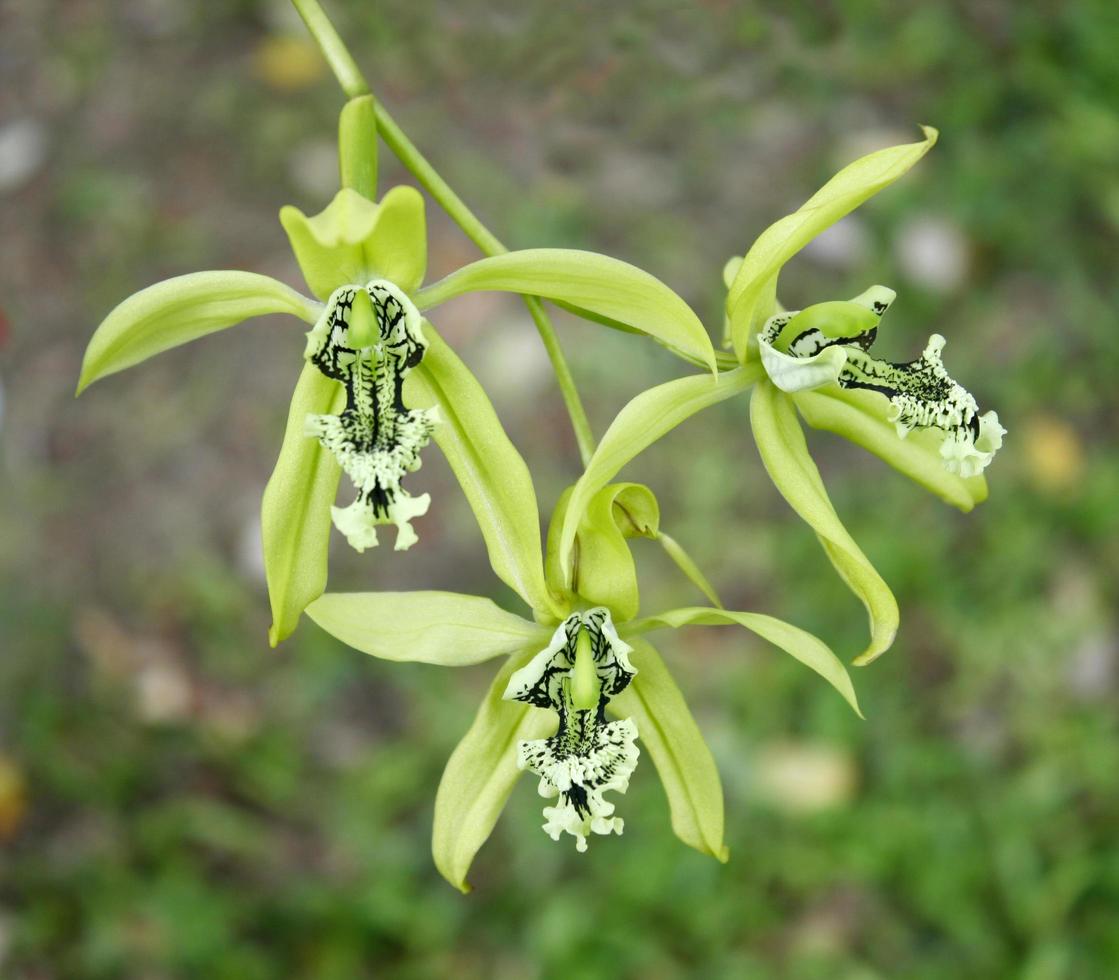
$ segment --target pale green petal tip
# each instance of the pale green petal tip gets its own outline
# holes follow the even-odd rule
[[[603,797],[606,792],[624,793],[638,761],[637,726],[631,718],[606,722],[605,709],[610,700],[627,687],[637,672],[628,658],[632,648],[618,637],[607,609],[601,607],[571,614],[556,630],[548,646],[511,676],[503,697],[558,712],[559,728],[550,738],[522,741],[517,746],[517,768],[531,770],[540,777],[538,792],[544,799],[556,799],[556,805],[544,807],[544,831],[557,842],[565,832],[575,838],[577,851],[586,852],[590,835],[622,834],[625,822],[615,814],[616,805]],[[579,675],[589,670],[595,690],[594,707],[581,708],[575,693],[585,684]]]
[[[378,545],[376,526],[391,523],[397,527],[396,551],[408,550],[418,539],[410,521],[427,513],[431,496],[411,497],[400,484],[405,475],[420,468],[420,453],[429,440],[438,418],[433,410],[409,410],[398,402],[404,378],[422,360],[426,346],[419,312],[404,293],[387,280],[374,280],[363,286],[346,286],[334,291],[318,323],[308,334],[305,358],[325,376],[341,383],[347,391],[346,408],[339,414],[314,414],[306,416],[305,435],[316,438],[335,458],[357,488],[357,499],[346,508],[332,507],[333,523],[358,553]]]

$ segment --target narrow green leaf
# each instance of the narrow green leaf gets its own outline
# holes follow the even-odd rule
[[[633,719],[643,748],[656,768],[668,800],[673,831],[686,844],[725,863],[730,855],[724,840],[724,803],[721,783],[715,762],[682,694],[657,651],[644,639],[633,637],[631,659],[638,672],[627,688],[612,699],[608,708],[616,717]]]
[[[746,359],[749,340],[776,310],[776,283],[781,268],[811,240],[875,194],[902,176],[932,148],[937,138],[937,130],[922,126],[925,137],[922,141],[883,149],[860,158],[838,172],[797,211],[779,220],[764,231],[753,244],[738,268],[728,293],[726,306],[730,338],[740,362]]]
[[[622,630],[622,635],[630,643],[630,637],[647,631],[667,627],[678,628],[689,625],[738,625],[750,630],[781,649],[823,677],[840,693],[858,715],[862,715],[852,683],[844,665],[823,641],[804,630],[768,615],[700,607],[687,607],[673,610],[633,622]]]
[[[519,741],[543,738],[553,733],[556,727],[556,715],[518,702],[502,700],[510,676],[537,649],[531,648],[522,655],[510,658],[494,680],[470,728],[449,759],[436,795],[432,843],[434,862],[445,879],[464,893],[471,891],[466,878],[475,855],[488,838],[521,773],[517,766],[517,746]]]
[[[405,384],[405,402],[412,408],[438,407],[441,418],[432,435],[446,457],[471,506],[484,539],[495,574],[517,592],[534,610],[562,619],[562,613],[545,585],[536,494],[528,468],[505,432],[485,392],[471,372],[426,320],[423,325],[428,347],[422,362],[408,374]]]
[[[561,572],[564,580],[570,581],[572,570],[572,551],[577,527],[591,498],[630,461],[646,448],[684,421],[705,408],[745,391],[763,375],[760,365],[750,365],[715,376],[697,375],[674,380],[647,390],[634,398],[622,409],[609,427],[581,478],[575,485],[564,519],[558,549]]]
[[[750,418],[754,436],[764,465],[773,483],[797,513],[816,533],[826,553],[842,579],[866,607],[870,623],[871,638],[866,650],[852,662],[858,665],[869,663],[891,646],[899,624],[898,607],[893,594],[845,528],[832,505],[817,469],[809,453],[791,398],[766,381],[757,385],[751,399]]]
[[[891,408],[888,401],[876,393],[829,386],[815,390],[799,392],[792,396],[797,408],[810,426],[836,433],[868,450],[954,507],[967,512],[987,498],[987,485],[984,476],[965,478],[947,471],[939,451],[942,434],[932,430],[915,430],[903,439],[898,437],[894,423],[887,419]]]
[[[561,249],[531,249],[488,257],[469,264],[417,294],[416,303],[422,310],[434,307],[464,293],[491,290],[515,292],[568,303],[646,333],[665,344],[699,359],[715,371],[715,356],[711,341],[701,321],[682,298],[653,276],[625,262],[591,252]]]
[[[307,615],[328,633],[355,649],[386,660],[454,666],[472,665],[502,655],[507,656],[535,642],[546,646],[549,633],[536,624],[502,609],[488,598],[438,591],[355,593],[325,593],[307,607]]]
[[[234,325],[248,318],[274,313],[287,313],[313,324],[320,311],[320,306],[279,281],[255,273],[224,270],[194,273],[173,278],[153,285],[131,296],[118,305],[100,325],[91,339],[84,356],[77,394],[97,380],[141,362],[161,352]]]
[[[305,364],[294,392],[281,450],[274,470],[263,494],[261,520],[265,570],[273,618],[269,638],[273,647],[293,633],[303,609],[325,591],[328,568],[328,549],[331,526],[331,508],[336,495],[341,470],[332,455],[322,449],[317,439],[305,436],[304,427],[307,414],[338,414],[345,406],[345,389],[322,374],[312,364]]]

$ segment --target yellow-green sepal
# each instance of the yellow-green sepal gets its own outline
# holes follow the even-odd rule
[[[626,641],[631,642],[643,632],[667,627],[676,628],[691,625],[717,626],[736,625],[747,629],[776,646],[815,672],[831,684],[858,715],[863,717],[851,679],[842,662],[824,642],[809,632],[774,617],[762,614],[704,607],[687,607],[669,611],[634,621],[619,631]]]
[[[281,209],[280,218],[307,283],[315,295],[325,301],[337,287],[348,284],[363,284],[373,279],[388,279],[408,294],[418,288],[426,271],[426,229],[423,198],[415,188],[403,185],[392,188],[378,204],[348,186],[340,190],[325,210],[310,218],[291,205]]]
[[[423,361],[409,372],[404,387],[405,402],[416,409],[437,408],[440,416],[432,436],[447,459],[471,507],[486,544],[492,569],[539,615],[559,621],[564,614],[545,584],[537,502],[533,481],[524,460],[506,434],[481,384],[427,321],[423,323],[427,348]]]
[[[637,671],[629,686],[611,700],[607,709],[618,718],[631,718],[636,726],[642,746],[656,768],[668,801],[672,828],[677,837],[687,845],[724,863],[729,859],[729,851],[724,840],[724,802],[721,782],[714,759],[682,694],[657,651],[646,640],[635,636],[629,641],[632,645],[631,660]]]
[[[192,273],[172,278],[143,289],[120,303],[97,328],[86,349],[77,390],[77,395],[95,381],[141,362],[159,353],[239,323],[249,318],[274,313],[289,313],[311,324],[317,320],[321,306],[275,279],[255,273],[229,270]]]
[[[754,437],[764,465],[773,483],[800,517],[815,531],[826,553],[842,579],[862,602],[867,611],[871,634],[868,646],[853,662],[860,665],[870,662],[891,647],[899,625],[899,613],[896,600],[889,588],[846,529],[831,503],[818,470],[810,455],[791,398],[768,381],[759,382],[751,396],[750,419]]]
[[[696,314],[681,297],[654,276],[626,262],[588,251],[543,248],[510,252],[484,258],[459,269],[418,293],[415,300],[421,310],[429,309],[462,294],[478,291],[509,291],[568,304],[649,335],[669,347],[716,370],[715,354],[709,335]]]
[[[548,633],[536,624],[501,608],[486,597],[439,591],[365,593],[325,593],[307,607],[307,615],[324,630],[347,645],[378,658],[398,662],[417,662],[448,666],[473,665],[498,656],[508,656],[530,644],[547,642]]]
[[[729,287],[726,304],[728,338],[740,362],[745,362],[751,342],[767,319],[777,311],[776,286],[781,268],[809,242],[869,198],[901,177],[932,148],[939,136],[935,128],[924,126],[924,140],[880,150],[860,158],[838,172],[798,210],[774,223],[759,236],[740,263],[733,269],[734,278]]]
[[[470,728],[454,750],[446,766],[436,795],[432,839],[433,858],[438,870],[449,883],[464,893],[471,891],[466,877],[475,856],[490,835],[521,773],[517,766],[516,747],[519,741],[543,738],[555,731],[556,714],[535,709],[524,703],[502,699],[510,678],[537,650],[530,648],[509,659],[494,679]]]
[[[336,496],[341,470],[333,456],[322,448],[318,440],[304,434],[307,415],[338,414],[345,406],[345,392],[342,386],[321,374],[315,366],[305,363],[294,392],[279,458],[262,497],[261,524],[264,564],[273,620],[268,637],[273,647],[293,633],[305,608],[325,591],[328,571],[328,553],[331,528],[331,508]]]

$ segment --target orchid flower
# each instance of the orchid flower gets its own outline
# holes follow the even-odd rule
[[[522,771],[537,775],[539,794],[546,799],[543,830],[556,841],[568,834],[582,852],[594,835],[622,834],[627,816],[619,812],[620,802],[643,754],[650,758],[666,791],[674,833],[689,846],[725,862],[723,791],[712,756],[680,691],[656,649],[644,637],[651,630],[697,625],[739,625],[756,633],[827,679],[858,713],[857,697],[842,662],[815,636],[770,616],[711,607],[685,607],[640,619],[636,569],[628,540],[660,537],[658,502],[646,486],[622,483],[600,487],[577,524],[575,574],[563,578],[557,552],[563,521],[574,499],[570,490],[562,496],[551,521],[546,557],[536,571],[545,581],[549,603],[531,606],[531,619],[505,610],[483,597],[444,592],[374,593],[327,593],[308,606],[308,615],[330,634],[359,650],[387,660],[462,666],[505,657],[472,725],[449,759],[436,796],[433,841],[434,862],[449,882],[466,892],[468,869],[489,835]],[[516,488],[519,501],[535,500],[528,471],[492,414],[485,425],[466,424],[471,442],[487,444]],[[507,537],[540,554],[534,505],[503,516]]]
[[[797,410],[814,427],[833,431],[866,448],[964,512],[987,497],[983,471],[1001,446],[1004,431],[995,412],[980,413],[975,399],[946,373],[940,358],[945,339],[934,334],[919,359],[903,364],[888,363],[870,355],[881,318],[896,298],[892,290],[877,285],[848,301],[819,303],[801,311],[784,311],[776,301],[776,282],[782,267],[810,240],[906,172],[936,143],[937,131],[926,127],[922,141],[873,152],[842,169],[799,209],[765,230],[743,258],[732,259],[725,268],[727,342],[734,349],[736,366],[714,378],[701,375],[674,380],[639,394],[616,417],[574,489],[557,552],[562,570],[571,572],[576,526],[590,499],[632,458],[681,422],[711,405],[752,389],[750,415],[754,437],[770,478],[798,514],[812,527],[840,576],[865,605],[870,622],[870,642],[854,663],[867,664],[891,646],[898,626],[897,600],[836,515],[797,421]]]
[[[339,126],[341,189],[325,209],[312,217],[288,205],[279,216],[312,295],[308,297],[270,277],[240,270],[191,273],[153,285],[126,299],[97,327],[85,355],[78,389],[166,350],[263,314],[285,313],[311,325],[278,461],[263,496],[261,521],[266,574],[273,614],[270,640],[274,646],[293,632],[303,609],[325,590],[331,522],[358,552],[377,545],[377,525],[396,525],[395,549],[408,549],[418,538],[410,522],[428,512],[430,495],[411,496],[402,480],[420,466],[422,450],[431,437],[442,447],[467,495],[482,493],[479,484],[503,479],[461,441],[461,424],[472,410],[473,382],[467,391],[449,390],[439,382],[450,353],[422,314],[466,292],[499,290],[556,300],[650,337],[715,369],[715,354],[703,325],[684,301],[656,278],[624,262],[589,252],[559,249],[530,249],[481,259],[422,289],[427,259],[424,199],[415,188],[398,185],[376,202],[376,114],[371,95],[352,98],[342,110]],[[347,508],[333,506],[342,471],[353,481],[357,497]],[[524,571],[497,561],[495,571],[511,585]],[[489,516],[480,514],[484,535]]]

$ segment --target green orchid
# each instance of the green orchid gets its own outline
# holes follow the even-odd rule
[[[858,713],[857,697],[843,664],[823,642],[803,630],[769,616],[705,606],[684,607],[640,619],[636,569],[628,540],[661,537],[659,509],[651,490],[638,484],[609,484],[597,491],[577,524],[574,574],[561,580],[557,550],[564,519],[572,504],[573,490],[562,495],[550,524],[546,556],[536,575],[547,584],[547,604],[530,603],[532,619],[503,610],[484,597],[442,592],[382,593],[327,593],[308,606],[308,615],[327,632],[356,649],[387,660],[465,666],[505,657],[472,725],[451,756],[436,795],[432,855],[446,880],[466,892],[468,870],[478,850],[489,836],[520,774],[527,770],[539,777],[539,795],[552,802],[544,808],[544,831],[555,840],[567,833],[582,852],[593,835],[622,834],[625,818],[616,810],[644,750],[665,787],[673,829],[682,842],[725,862],[723,794],[713,758],[680,691],[656,649],[644,637],[649,631],[693,625],[737,625],[752,631],[826,678]],[[522,485],[520,500],[536,499],[526,469],[494,417],[483,426],[470,422],[470,440],[500,449],[504,464]],[[502,516],[506,538],[539,545],[535,513],[525,508]]]
[[[311,325],[279,458],[263,495],[261,523],[266,574],[273,614],[272,645],[291,635],[305,606],[326,590],[329,531],[333,524],[359,552],[378,545],[377,526],[396,525],[395,549],[407,549],[418,539],[411,522],[428,511],[430,495],[412,496],[403,486],[404,477],[420,468],[422,450],[432,437],[450,456],[463,449],[454,433],[471,404],[438,383],[449,355],[424,313],[468,292],[498,290],[554,300],[645,335],[714,369],[716,356],[703,325],[683,300],[653,276],[617,259],[578,250],[532,249],[485,257],[424,288],[427,254],[424,198],[414,187],[397,186],[376,201],[377,109],[371,95],[360,95],[346,103],[338,123],[342,188],[323,211],[311,217],[289,205],[279,216],[313,299],[271,278],[251,272],[217,271],[187,274],[150,286],[121,303],[99,326],[87,348],[78,389],[161,352],[260,315],[286,312]],[[468,496],[498,495],[503,476],[481,462],[458,466],[451,463]],[[348,507],[333,506],[342,472],[353,482],[357,496]],[[495,564],[497,572],[512,585],[520,570]],[[489,514],[478,514],[485,534]]]
[[[870,621],[870,643],[853,662],[865,665],[890,647],[896,634],[899,616],[895,597],[839,519],[807,448],[797,411],[814,427],[835,432],[866,448],[964,512],[987,497],[983,472],[1001,445],[1004,431],[995,412],[980,413],[974,398],[947,374],[939,358],[944,339],[935,334],[918,360],[899,365],[874,358],[869,351],[895,292],[877,285],[848,301],[819,303],[802,311],[784,311],[776,300],[777,278],[784,264],[817,235],[903,174],[935,144],[937,131],[926,127],[923,141],[876,151],[843,168],[800,208],[765,230],[744,257],[726,263],[726,338],[736,365],[714,378],[702,375],[678,379],[639,394],[618,414],[575,487],[556,553],[563,573],[571,574],[576,527],[592,496],[639,453],[681,422],[713,404],[751,390],[750,420],[762,461],[775,485],[798,514],[811,526],[841,577],[864,604]]]

